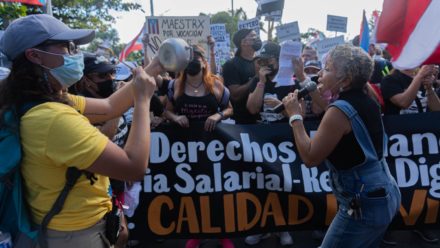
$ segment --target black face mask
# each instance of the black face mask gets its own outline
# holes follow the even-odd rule
[[[97,83],[98,89],[97,94],[105,98],[109,97],[114,91],[115,80],[108,80],[101,82]]]
[[[194,76],[198,74],[202,70],[202,66],[201,62],[197,59],[193,59],[192,62],[191,60],[185,70],[185,73],[191,76]]]
[[[252,49],[253,47],[253,50],[257,51],[261,49],[262,45],[262,42],[260,38],[255,38],[253,42]]]

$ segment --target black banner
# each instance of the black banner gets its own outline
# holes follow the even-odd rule
[[[133,217],[128,219],[131,238],[140,239],[156,236],[171,238],[192,238],[242,236],[257,233],[275,232],[287,230],[319,229],[329,225],[337,210],[337,202],[331,191],[328,181],[328,173],[324,165],[312,168],[308,168],[303,165],[295,148],[291,128],[286,124],[237,125],[219,124],[214,133],[203,132],[203,124],[197,124],[185,129],[174,126],[165,126],[152,132],[151,141],[150,166],[144,177],[139,204]],[[401,189],[402,201],[400,212],[393,222],[393,228],[401,229],[439,224],[440,188],[440,113],[428,113],[416,115],[409,115],[386,117],[384,121],[389,140],[387,158],[390,169]],[[306,127],[311,136],[319,123],[305,122]]]

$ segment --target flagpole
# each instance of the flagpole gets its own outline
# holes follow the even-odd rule
[[[234,0],[231,0],[231,15],[233,18],[234,14]]]
[[[151,16],[154,16],[154,5],[153,0],[150,0],[150,4]]]
[[[52,7],[52,5],[51,0],[46,0],[45,11],[46,14],[51,15],[53,16]]]

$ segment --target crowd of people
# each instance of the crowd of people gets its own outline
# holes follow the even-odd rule
[[[336,46],[321,60],[313,46],[304,46],[301,57],[292,57],[294,85],[277,87],[274,79],[279,69],[280,45],[274,42],[262,42],[253,29],[241,29],[234,34],[235,55],[223,65],[221,72],[215,73],[215,61],[209,61],[205,50],[199,45],[192,46],[192,59],[182,72],[166,72],[156,57],[150,59],[146,51],[142,67],[128,62],[115,63],[107,54],[82,52],[77,47],[93,40],[94,30],[71,29],[55,18],[42,14],[20,18],[9,25],[0,43],[0,49],[12,62],[11,68],[4,75],[0,85],[0,111],[24,106],[28,101],[36,104],[21,116],[20,130],[23,153],[21,168],[24,183],[25,197],[34,223],[40,226],[64,186],[67,169],[73,166],[83,173],[68,195],[62,211],[53,217],[42,235],[47,247],[123,247],[127,244],[128,232],[124,215],[120,213],[119,238],[112,241],[106,223],[111,212],[124,206],[124,188],[130,187],[130,182],[142,179],[148,165],[150,130],[168,122],[185,129],[196,122],[204,122],[204,131],[213,132],[219,122],[227,120],[240,124],[260,124],[283,123],[291,126],[295,144],[302,161],[309,167],[325,162],[330,172],[330,184],[339,204],[339,209],[324,238],[321,247],[378,247],[381,241],[391,245],[396,243],[384,234],[400,206],[400,192],[384,158],[386,139],[381,116],[386,115],[420,113],[440,110],[439,65],[425,65],[409,70],[392,69],[392,64],[383,56],[382,49],[372,44],[368,53],[353,44]],[[307,135],[303,123],[306,119],[322,121],[313,139]],[[319,87],[303,99],[298,99],[298,90],[313,80]],[[247,245],[255,245],[271,234],[257,234],[244,238]],[[415,230],[426,242],[438,242],[438,238],[428,230]],[[276,233],[282,245],[292,245],[294,240],[290,232]],[[194,239],[187,242],[186,248],[196,248],[201,241]],[[222,247],[234,248],[233,241],[221,239]],[[271,110],[282,103],[285,111],[277,113]],[[215,42],[209,37],[210,52],[213,53]]]

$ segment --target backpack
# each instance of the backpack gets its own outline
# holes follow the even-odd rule
[[[0,231],[4,232],[8,232],[12,235],[12,240],[26,242],[26,244],[20,244],[24,247],[30,247],[36,244],[37,238],[41,248],[47,247],[45,239],[45,234],[46,228],[52,217],[60,212],[69,191],[74,185],[81,174],[79,170],[74,167],[69,167],[66,174],[67,179],[66,184],[49,212],[43,219],[42,223],[38,228],[33,226],[28,208],[24,198],[23,181],[21,174],[20,167],[22,156],[22,150],[19,132],[20,128],[20,119],[31,108],[41,103],[25,103],[21,108],[14,108],[4,111],[0,119],[0,215]]]

